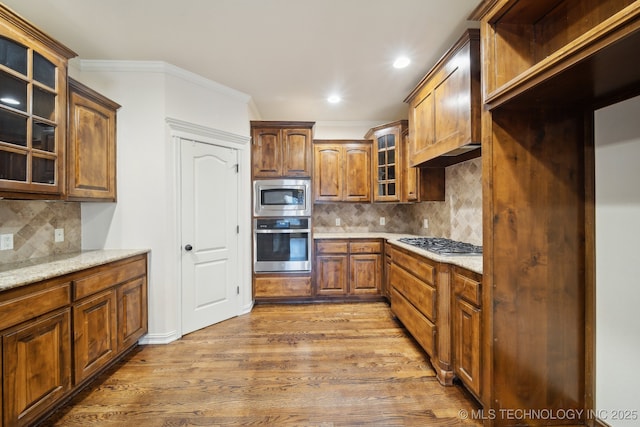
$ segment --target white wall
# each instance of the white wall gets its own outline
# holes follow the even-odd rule
[[[248,96],[165,63],[154,62],[100,61],[81,61],[70,68],[70,75],[122,105],[117,116],[117,168],[118,203],[82,203],[82,249],[117,248],[147,248],[151,250],[149,284],[149,332],[146,342],[168,342],[180,336],[179,303],[179,265],[180,257],[179,226],[177,222],[177,160],[166,120],[170,118],[248,138],[249,134]],[[251,306],[251,289],[250,264],[242,266],[242,307]],[[248,143],[246,153],[241,154],[241,183],[248,193],[250,182]],[[247,229],[243,248],[249,251],[250,206],[248,197],[241,214]],[[243,258],[251,259],[247,253]]]
[[[640,403],[637,388],[640,383],[640,371],[636,368],[640,357],[640,324],[638,313],[640,298],[640,257],[638,247],[640,236],[640,101],[638,97],[633,99],[596,111],[595,141],[596,140],[596,401],[597,416],[612,426],[640,426]],[[625,410],[633,412],[627,413],[613,412]],[[622,421],[618,415],[627,415]]]
[[[317,121],[314,127],[314,139],[363,139],[368,130],[382,124],[393,122],[395,120],[389,120],[387,121]]]

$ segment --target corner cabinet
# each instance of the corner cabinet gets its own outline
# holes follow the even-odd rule
[[[68,125],[67,164],[66,168],[67,182],[67,188],[66,199],[73,200],[116,201],[116,112],[121,106],[84,85],[70,78],[69,83]]]
[[[427,74],[405,100],[409,105],[409,117],[410,165],[445,167],[452,164],[471,159],[480,155],[479,147],[481,142],[481,105],[479,29],[468,29],[454,45]]]
[[[313,190],[315,202],[371,202],[371,140],[314,140]]]
[[[64,401],[131,349],[147,331],[147,255],[143,254],[58,277],[0,292],[0,351],[2,359],[1,403],[0,408],[2,426],[26,426],[35,424],[52,412]]]
[[[252,175],[253,179],[288,177],[293,178],[307,178],[311,177],[312,168],[311,149],[314,122],[279,122],[251,121],[252,145]]]
[[[49,37],[4,6],[0,5],[0,59],[0,86],[4,90],[0,99],[0,197],[60,199],[64,191],[64,168],[66,135],[67,72],[68,60],[76,56],[74,52]]]

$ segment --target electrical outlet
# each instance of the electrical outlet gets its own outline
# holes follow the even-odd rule
[[[384,217],[380,217],[379,220],[379,224],[383,226],[386,224],[386,218]]]
[[[424,229],[428,229],[428,219],[424,218],[426,219],[423,219],[423,227]]]
[[[341,220],[340,218],[336,218],[335,220],[335,224],[336,226],[340,226],[341,224]]]
[[[55,229],[54,232],[54,241],[57,242],[64,242],[64,229]]]
[[[13,238],[13,234],[3,234],[1,235],[0,236],[0,250],[12,250],[14,246]]]

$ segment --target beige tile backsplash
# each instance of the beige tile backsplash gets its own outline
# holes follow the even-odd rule
[[[351,203],[314,204],[313,224],[315,232],[338,232],[347,231],[356,232],[379,231],[414,234],[439,237],[445,237],[482,246],[482,208],[481,159],[477,158],[446,168],[445,202],[425,202],[413,204],[395,204],[375,203],[371,204]],[[380,217],[385,217],[386,226],[379,225]],[[423,219],[428,219],[428,229],[423,228]],[[340,218],[341,226],[335,226],[335,218]]]
[[[0,251],[0,264],[24,261],[44,256],[79,251],[81,247],[81,209],[80,202],[40,201],[0,200],[0,234],[13,234],[13,250],[6,250]],[[54,230],[59,228],[64,229],[64,242],[54,243]]]

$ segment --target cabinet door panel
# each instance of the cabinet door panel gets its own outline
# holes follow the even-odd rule
[[[118,351],[123,350],[135,344],[148,330],[147,319],[147,293],[146,278],[142,277],[131,281],[118,287],[117,291],[118,307]]]
[[[468,68],[458,67],[435,89],[433,94],[437,117],[435,124],[434,144],[438,144],[443,145],[450,144],[451,148],[455,148],[461,144],[463,140],[470,138],[470,115],[469,79]]]
[[[43,319],[30,322],[5,334],[2,338],[3,388],[3,421],[5,426],[22,426],[27,425],[63,397],[71,387],[71,361],[70,308],[66,309]]]
[[[75,369],[75,384],[78,384],[112,360],[117,352],[116,321],[116,296],[113,289],[94,296],[90,297],[75,305],[73,309],[74,319]]]
[[[90,99],[75,91],[71,85],[72,90],[70,94],[69,109],[69,147],[67,170],[67,197],[72,198],[97,198],[105,200],[116,201],[116,155],[115,150],[116,114],[114,108],[109,108]]]
[[[283,172],[284,176],[297,177],[311,177],[311,129],[283,129],[282,133],[284,163]]]
[[[252,169],[254,178],[269,178],[282,176],[282,146],[280,136],[280,130],[272,128],[253,128],[252,161]]]
[[[368,145],[349,145],[345,147],[344,164],[340,167],[344,168],[345,177],[343,201],[348,201],[367,202],[371,201],[371,147]]]
[[[346,295],[347,291],[347,287],[348,255],[324,255],[316,257],[316,283],[318,295]]]
[[[423,98],[417,102],[412,112],[412,120],[409,125],[411,134],[411,158],[422,152],[434,144],[435,138],[435,119],[434,96],[431,92],[424,94]],[[415,165],[411,161],[410,165]],[[412,125],[413,129],[411,130]]]
[[[317,201],[340,201],[342,198],[342,181],[341,177],[342,171],[341,158],[341,147],[333,145],[316,145],[314,149],[314,199]]]
[[[380,294],[381,279],[380,274],[382,266],[382,255],[378,254],[352,254],[350,257],[350,293],[356,295],[375,295]]]
[[[254,277],[255,298],[302,297],[308,297],[312,295],[311,282],[311,277],[295,276],[290,276],[287,275],[283,276]]]
[[[455,350],[454,369],[456,373],[476,396],[480,396],[480,334],[481,310],[468,303],[468,302],[456,297],[454,315],[454,344]]]

